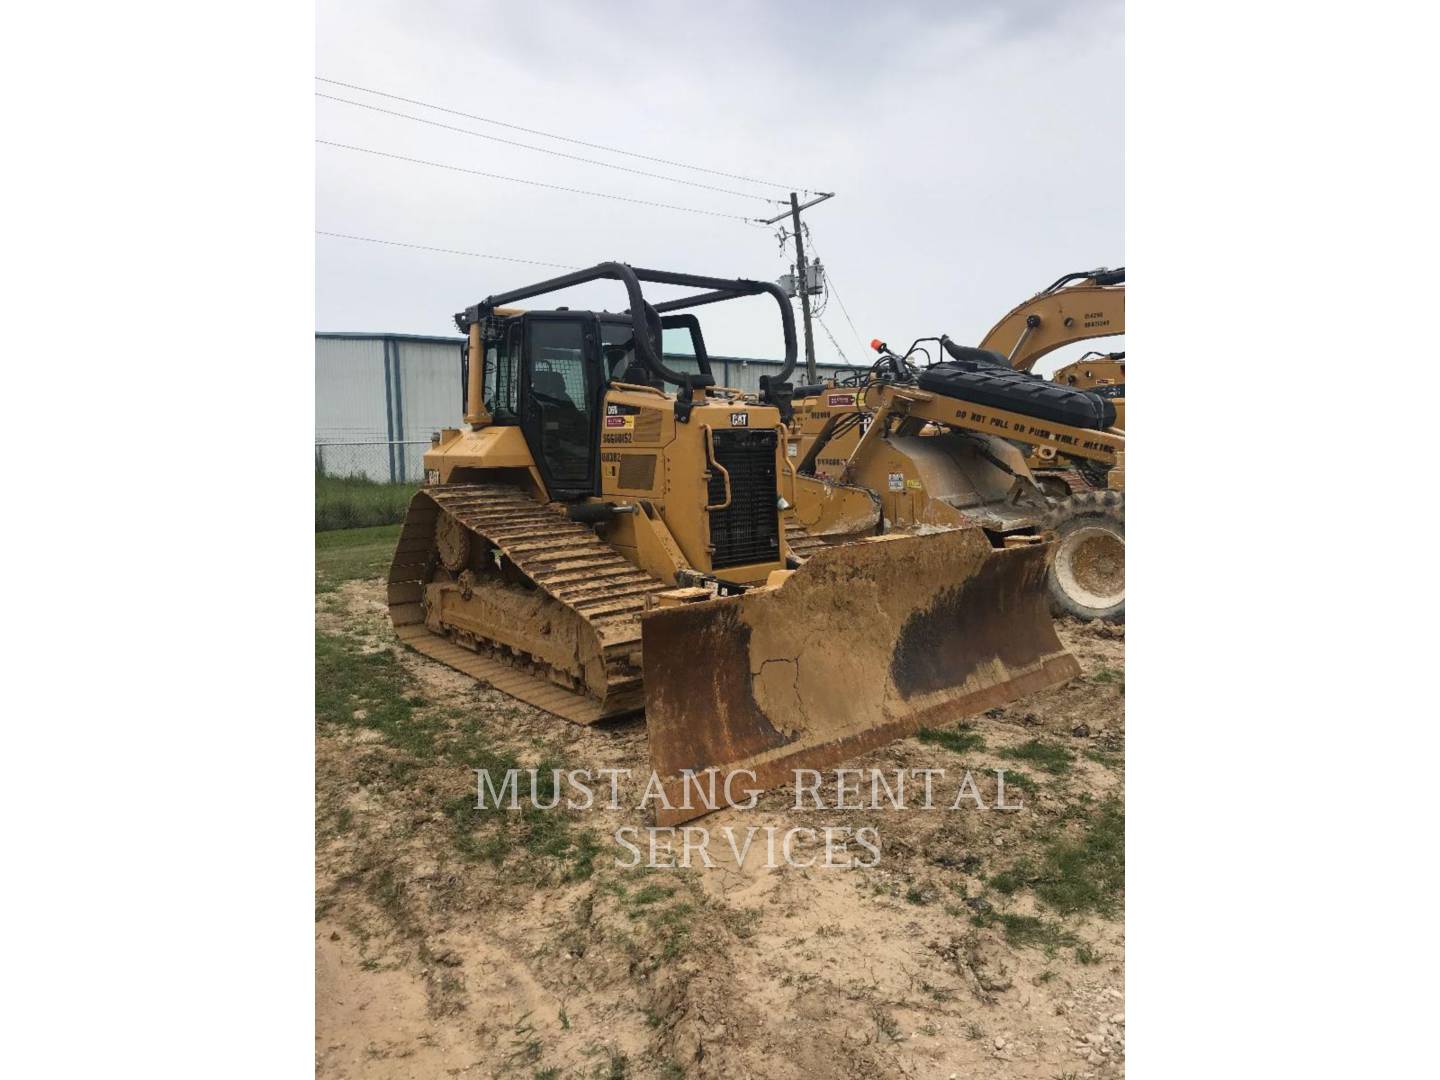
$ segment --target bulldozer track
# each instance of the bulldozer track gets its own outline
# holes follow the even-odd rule
[[[638,568],[597,537],[590,527],[570,521],[560,509],[537,502],[516,488],[497,484],[466,484],[424,488],[410,504],[388,580],[387,597],[393,626],[400,640],[416,650],[537,707],[582,724],[643,708],[640,617],[653,595],[671,586]],[[575,678],[521,645],[447,627],[447,634],[439,634],[426,625],[426,591],[439,565],[435,541],[436,523],[443,512],[458,521],[472,538],[492,547],[537,589],[592,630],[604,665],[604,695],[574,688]]]

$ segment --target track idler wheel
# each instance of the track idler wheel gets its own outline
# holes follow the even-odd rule
[[[445,568],[457,574],[468,566],[471,542],[469,532],[464,524],[449,514],[440,512],[435,527],[435,544],[440,561]]]

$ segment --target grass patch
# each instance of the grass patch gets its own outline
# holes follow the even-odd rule
[[[399,525],[386,525],[377,527],[316,533],[316,593],[330,592],[346,581],[370,579],[383,575],[388,569],[401,531]]]
[[[628,899],[633,907],[641,907],[653,904],[661,900],[668,899],[675,894],[675,889],[651,883],[644,886]],[[631,918],[639,917],[640,912],[631,912]]]
[[[349,636],[316,632],[316,720],[347,727],[367,727],[380,731],[392,745],[416,756],[429,757],[436,753],[436,738],[446,726],[437,719],[423,720],[416,712],[425,702],[416,694],[409,674],[391,651],[364,652],[359,642]]]
[[[1124,877],[1124,804],[1117,798],[1109,798],[1084,817],[1084,832],[1077,838],[1061,837],[1050,842],[1037,859],[1022,858],[988,879],[988,886],[1009,897],[1028,886],[1037,897],[1060,914],[1092,911],[1107,915],[1113,913],[1123,893]]]
[[[1000,750],[1000,756],[1010,760],[1024,761],[1052,774],[1059,775],[1067,773],[1075,759],[1075,754],[1059,745],[1041,742],[1037,739],[1032,739],[1019,746]]]
[[[517,872],[530,877],[564,881],[586,880],[592,876],[601,846],[594,830],[577,826],[574,819],[561,809],[542,810],[528,803],[528,778],[520,809],[477,808],[474,792],[451,800],[445,807],[454,847],[466,859],[500,865],[513,855],[524,853],[525,857],[517,865]],[[542,791],[548,772],[542,771],[537,791]],[[541,800],[548,801],[549,795],[540,795]]]
[[[400,483],[394,484],[377,482],[362,476],[346,477],[315,475],[316,531],[345,530],[399,523],[403,521],[407,507],[418,485]]]
[[[1084,754],[1085,758],[1102,766],[1113,769],[1122,767],[1122,761],[1119,755],[1096,749],[1085,749]]]
[[[657,933],[661,947],[661,959],[665,961],[673,960],[683,952],[689,943],[696,906],[686,902],[681,902],[660,910],[650,921],[651,928]]]
[[[952,730],[923,727],[916,732],[916,738],[923,742],[937,745],[956,753],[961,753],[984,748],[984,739],[979,733],[972,730]]]
[[[1090,910],[1105,914],[1113,912],[1124,891],[1124,804],[1117,798],[1110,798],[1100,804],[1090,818],[1081,837],[1075,840],[1060,840],[1046,849],[1035,888],[1036,895],[1063,914]]]
[[[997,891],[1007,896],[1013,895],[1028,883],[1032,875],[1033,871],[1028,862],[1022,860],[1011,867],[992,876],[989,880],[989,885]]]
[[[1056,924],[1037,917],[1017,914],[1005,914],[998,917],[999,922],[1003,929],[1008,943],[1015,946],[1035,946],[1050,949],[1063,945],[1072,944],[1075,939],[1071,934]]]
[[[1124,671],[1108,667],[1103,667],[1089,677],[1089,681],[1100,684],[1118,684],[1123,690],[1124,682]]]
[[[1014,802],[1011,793],[1016,791],[1033,793],[1037,791],[1039,786],[1033,778],[1021,771],[1007,768],[1004,772],[1007,805]]]
[[[969,920],[972,925],[981,928],[999,926],[1003,932],[1008,944],[1017,947],[1028,946],[1042,948],[1048,956],[1053,956],[1059,947],[1077,944],[1076,937],[1057,923],[1035,916],[1012,913],[1002,913],[988,909],[974,913]]]
[[[629,947],[639,968],[645,971],[653,971],[682,954],[690,943],[693,928],[697,921],[726,921],[724,910],[712,906],[704,896],[696,892],[692,881],[669,878],[663,883],[648,880],[633,892],[621,881],[612,879],[603,883],[601,889],[617,897],[627,918],[644,929],[630,937]],[[649,872],[634,871],[631,876],[650,877]]]
[[[880,1006],[872,1006],[871,1013],[878,1034],[891,1042],[901,1041],[902,1037],[900,1025],[890,1013]]]
[[[474,769],[486,769],[498,784],[508,770],[521,767],[515,755],[494,750],[475,716],[453,725],[442,710],[425,708],[405,667],[391,651],[366,652],[357,640],[348,636],[316,632],[316,714],[318,723],[377,730],[400,756],[378,758],[377,777],[395,785],[410,783],[413,773],[428,764],[442,762],[471,777]],[[529,778],[521,773],[521,810],[477,809],[475,789],[444,804],[454,848],[466,859],[501,863],[513,853],[526,852],[525,873],[545,875],[556,873],[563,880],[589,879],[602,846],[593,830],[579,827],[561,805],[547,811],[537,808],[529,797]],[[554,796],[554,771],[563,765],[547,759],[539,764],[534,801],[549,804]]]

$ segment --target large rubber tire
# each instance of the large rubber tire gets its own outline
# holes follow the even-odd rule
[[[1053,612],[1086,620],[1098,619],[1115,623],[1124,623],[1124,494],[1113,489],[1083,493],[1054,501],[1045,521],[1045,528],[1055,533],[1055,552],[1047,577],[1047,587]]]

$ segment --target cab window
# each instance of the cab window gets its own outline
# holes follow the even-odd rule
[[[502,341],[489,343],[486,347],[484,365],[484,384],[485,406],[496,422],[514,422],[518,419],[519,373],[521,353],[519,327],[512,324]]]

